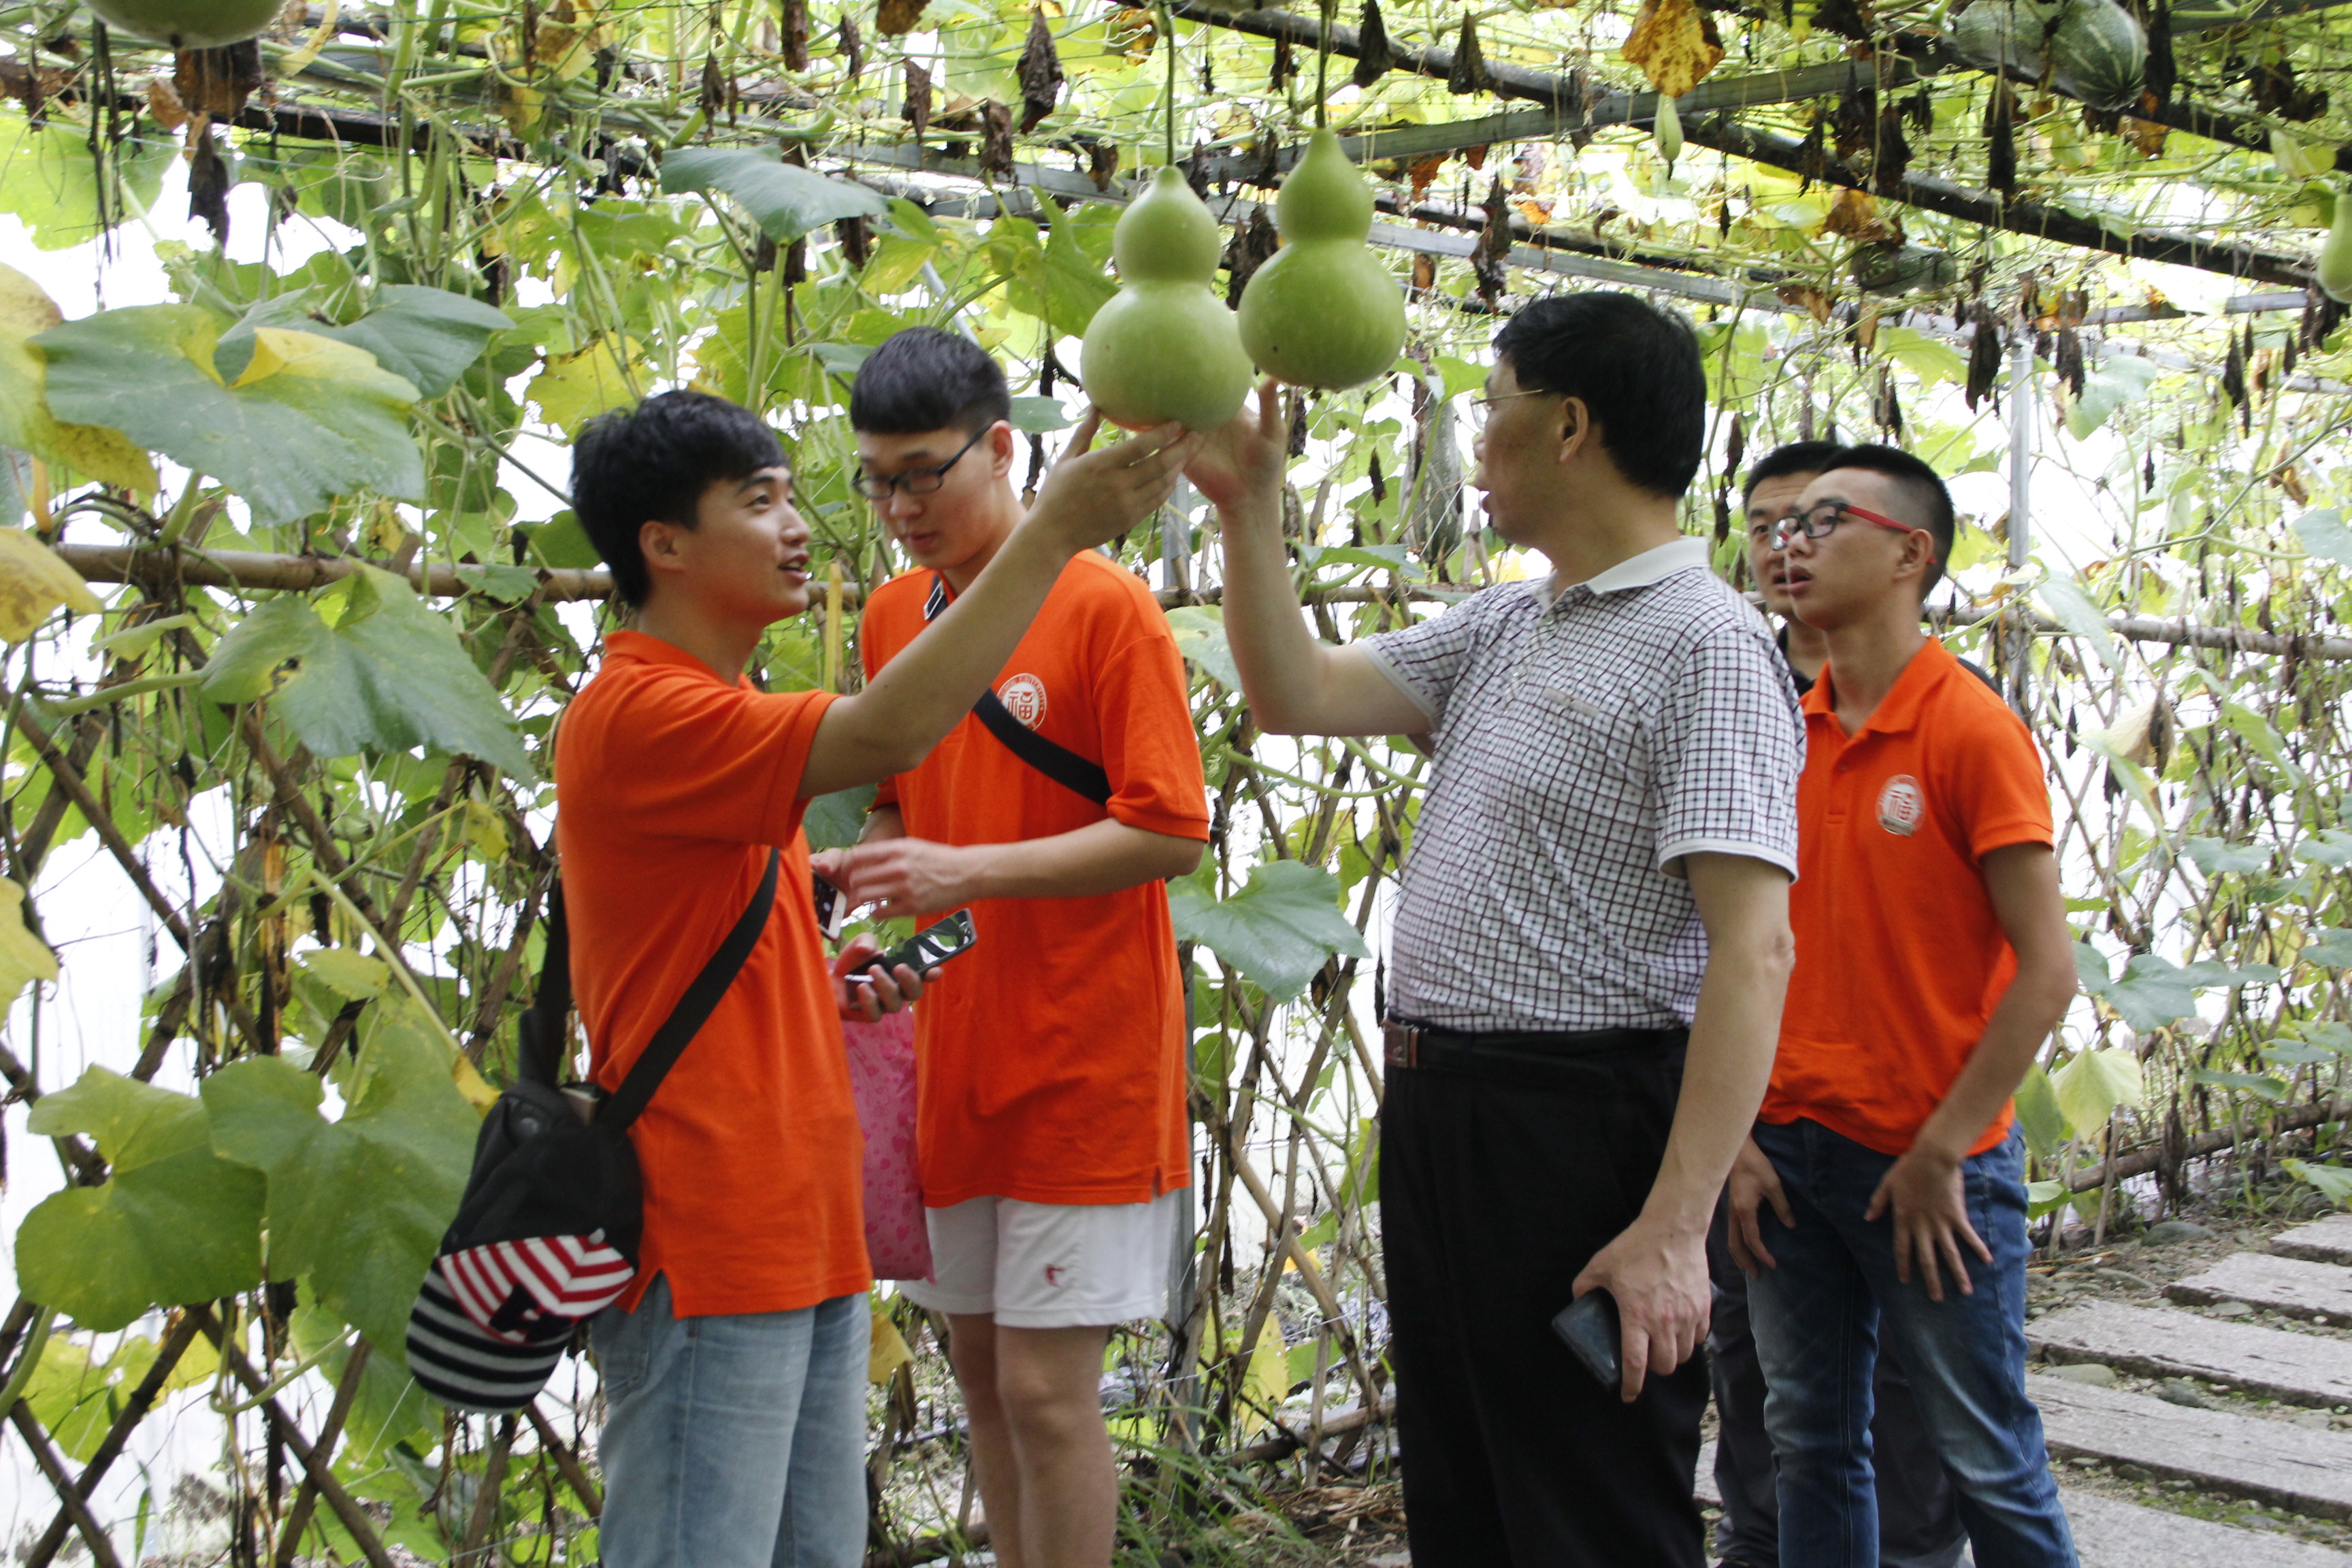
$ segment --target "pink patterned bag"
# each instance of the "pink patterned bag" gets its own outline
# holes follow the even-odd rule
[[[865,1136],[864,1195],[866,1239],[872,1270],[877,1279],[931,1279],[932,1268],[918,1160],[916,1065],[913,1012],[904,1008],[872,1024],[845,1019],[843,1026],[854,1096]]]

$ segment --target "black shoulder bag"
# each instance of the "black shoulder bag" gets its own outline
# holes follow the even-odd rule
[[[1114,794],[1107,773],[1100,765],[1033,731],[1013,715],[992,689],[985,690],[971,710],[991,733],[1023,763],[1099,806],[1106,806]],[[943,577],[937,574],[925,606],[925,622],[935,619],[949,604]]]
[[[559,1085],[571,992],[567,931],[560,882],[551,895],[546,948],[537,994],[520,1023],[517,1082],[502,1092],[483,1121],[467,1189],[412,1311],[405,1344],[411,1373],[428,1394],[459,1409],[503,1413],[521,1409],[537,1395],[580,1323],[617,1299],[634,1279],[643,1225],[643,1181],[628,1130],[730,986],[766,926],[774,900],[782,852],[773,849],[754,896],[613,1094],[600,1099],[593,1087]]]

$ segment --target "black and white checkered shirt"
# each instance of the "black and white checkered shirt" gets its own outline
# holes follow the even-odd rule
[[[1785,663],[1760,616],[1709,570],[1703,542],[1685,538],[1642,553],[1549,601],[1546,583],[1513,583],[1485,591],[1433,619],[1360,645],[1431,720],[1437,744],[1433,778],[1411,844],[1395,921],[1389,994],[1391,1016],[1442,1028],[1501,1032],[1676,1027],[1691,1022],[1708,948],[1679,859],[1695,851],[1748,855],[1796,873],[1796,786],[1804,752],[1801,719]]]

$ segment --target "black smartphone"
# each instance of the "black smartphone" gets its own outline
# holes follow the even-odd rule
[[[1594,1289],[1553,1317],[1552,1325],[1556,1332],[1596,1380],[1612,1392],[1621,1390],[1622,1382],[1622,1335],[1619,1311],[1612,1296],[1605,1289]]]
[[[824,938],[829,941],[838,941],[848,911],[848,903],[838,888],[821,874],[812,872],[813,892],[816,919]]]
[[[913,970],[919,977],[970,948],[977,938],[970,909],[957,911],[919,931],[904,942],[878,956],[866,969],[852,973],[846,978],[855,983],[872,984],[877,976],[893,974],[901,964]]]

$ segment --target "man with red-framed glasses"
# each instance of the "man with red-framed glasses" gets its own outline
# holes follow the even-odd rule
[[[1860,446],[1834,454],[1773,532],[1794,614],[1825,636],[1829,661],[1803,702],[1808,752],[1799,788],[1799,877],[1790,902],[1797,951],[1770,1089],[1729,1182],[1730,1247],[1751,1279],[1749,1300],[1779,1474],[1780,1561],[1789,1568],[1876,1563],[1880,1545],[1869,1438],[1874,1370],[1882,1340],[1900,1360],[1948,1473],[1979,1568],[2071,1568],[2077,1562],[2025,1382],[2026,1194],[2010,1097],[2077,990],[2042,759],[2021,720],[1921,626],[1920,605],[1949,558],[1955,527],[1948,491],[1927,463],[1892,447]]]

